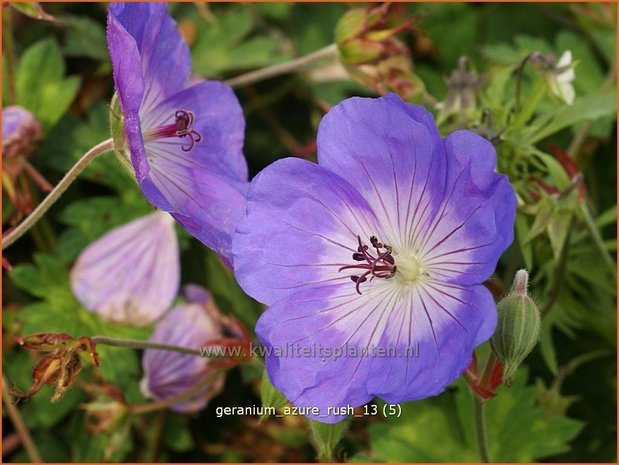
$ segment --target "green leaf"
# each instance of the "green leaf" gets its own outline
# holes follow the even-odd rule
[[[235,280],[231,270],[226,267],[215,253],[208,250],[206,257],[206,275],[207,287],[213,295],[220,309],[225,313],[230,313],[236,316],[249,328],[253,328],[261,312],[261,308],[260,304],[245,294]]]
[[[285,405],[288,401],[284,395],[272,385],[268,376],[266,369],[263,372],[260,388],[260,394],[263,407],[271,407],[277,409]],[[261,418],[261,420],[266,419],[269,415],[265,413]]]
[[[539,346],[542,357],[548,368],[554,376],[558,373],[558,362],[553,336],[553,326],[548,317],[544,317],[543,323],[539,341]],[[548,315],[553,317],[559,312],[552,312]]]
[[[36,2],[13,2],[9,4],[17,10],[26,15],[34,19],[36,19],[51,22],[56,24],[60,24],[59,20],[53,16],[45,12],[40,4]]]
[[[60,173],[65,173],[82,157],[84,153],[97,144],[110,137],[108,117],[108,111],[105,104],[99,102],[94,104],[85,121],[66,114],[48,134],[41,148],[40,157],[47,165]],[[90,164],[80,176],[80,179],[87,179],[93,182],[107,186],[124,195],[129,191],[139,192],[134,176],[126,170],[111,152],[100,156]]]
[[[538,120],[534,121],[531,125],[540,127],[533,135],[530,141],[533,144],[565,128],[583,121],[593,120],[616,113],[616,91],[611,92],[591,94],[576,99],[572,106],[563,105],[550,114],[541,115]]]
[[[64,78],[65,70],[64,60],[56,42],[50,39],[45,39],[33,45],[25,51],[19,62],[16,73],[16,91],[18,103],[33,112],[45,128],[49,129],[59,120],[75,97],[81,81],[78,77]]]
[[[526,241],[530,228],[526,216],[519,212],[518,211],[516,219],[516,234],[519,246],[525,263],[525,267],[529,270],[533,268],[533,256],[532,245],[530,241]]]
[[[270,19],[280,21],[285,20],[290,13],[293,7],[292,3],[281,2],[273,3],[256,3],[255,5],[258,10],[266,17]]]
[[[463,55],[470,55],[479,33],[479,18],[472,5],[461,3],[448,3],[440,5],[423,5],[427,15],[423,22],[424,33],[433,38],[441,38],[441,43],[438,53],[438,57],[444,68],[451,69],[456,66],[459,57]]]
[[[562,416],[566,414],[568,408],[580,398],[577,396],[566,396],[562,395],[557,387],[553,386],[546,386],[546,383],[541,379],[537,379],[535,384],[538,391],[539,403],[541,408],[550,415],[557,415]]]
[[[552,182],[550,183],[561,191],[570,185],[570,180],[565,170],[555,157],[536,149],[533,154],[540,159],[545,165]]]
[[[176,452],[185,452],[191,450],[194,446],[194,442],[189,429],[188,424],[189,419],[185,416],[171,412],[167,412],[167,416],[162,437],[165,445],[172,450]]]
[[[68,448],[55,431],[41,430],[33,432],[33,440],[42,458],[43,462],[48,463],[66,463],[70,462],[70,454]],[[30,462],[30,459],[25,451],[21,450],[11,457],[11,462],[16,463],[25,463]]]
[[[138,328],[104,321],[96,314],[83,308],[76,299],[70,289],[69,272],[61,261],[54,257],[40,254],[35,256],[35,263],[16,267],[10,276],[14,284],[28,292],[43,299],[19,309],[18,318],[22,323],[21,334],[29,334],[39,332],[63,332],[73,336],[111,335],[121,337],[143,339],[147,338],[150,332],[150,328]],[[139,364],[136,352],[130,349],[99,345],[97,349],[101,363],[99,369],[99,374],[103,379],[126,389],[137,384],[136,380],[139,372]]]
[[[335,41],[334,33],[337,23],[346,10],[342,4],[333,2],[335,3],[323,4],[321,9],[316,8],[313,4],[296,3],[284,26],[289,37],[298,55],[303,55],[311,53]]]
[[[392,462],[474,462],[480,460],[477,452],[473,420],[473,404],[471,395],[463,382],[459,382],[454,390],[447,391],[439,397],[403,404],[401,418],[390,417],[385,423],[370,425],[370,443],[376,459]],[[563,416],[549,415],[536,405],[537,388],[523,384],[527,374],[521,370],[512,388],[501,388],[497,396],[486,403],[486,419],[489,448],[492,460],[498,462],[531,462],[565,452],[569,449],[568,442],[578,434],[582,426],[579,422]]]
[[[271,35],[262,35],[258,37],[247,37],[254,27],[255,19],[251,8],[245,5],[233,5],[235,6],[217,15],[217,24],[203,22],[198,22],[198,37],[192,49],[193,66],[195,71],[203,75],[211,77],[230,71],[262,67],[281,62],[291,58],[290,52],[283,50],[281,46],[281,38]]]
[[[307,419],[308,420],[312,434],[312,439],[318,453],[318,460],[323,461],[331,461],[335,459],[335,453],[336,447],[350,426],[351,421],[351,417],[345,417],[347,418],[338,423],[332,424],[323,423]]]
[[[34,264],[27,264],[16,266],[9,276],[15,285],[35,296],[43,298],[49,302],[74,303],[72,294],[68,288],[68,272],[63,264],[58,260],[46,255],[40,254],[34,256]]]
[[[526,53],[518,50],[510,44],[504,43],[497,43],[495,44],[489,44],[482,47],[482,53],[485,58],[492,62],[502,65],[515,65],[525,57]]]
[[[566,239],[571,226],[573,214],[565,211],[558,211],[553,214],[548,225],[547,230],[555,260],[558,261],[560,257]]]
[[[72,203],[62,211],[59,218],[61,222],[71,227],[61,233],[55,252],[56,256],[65,260],[74,260],[85,247],[113,228],[123,225],[137,218],[153,212],[152,208],[140,194],[136,192],[137,195],[127,195],[121,200],[116,197],[93,197]]]
[[[66,32],[64,49],[65,53],[69,56],[88,57],[96,60],[105,61],[108,59],[108,51],[106,43],[105,31],[100,22],[91,19],[87,17],[81,17],[65,15],[60,18],[66,27]]]
[[[118,429],[110,433],[93,433],[83,426],[83,418],[76,416],[73,420],[71,427],[72,438],[71,436],[72,458],[72,462],[122,462],[125,457],[133,449],[133,438],[130,432],[130,422],[126,422]]]
[[[524,243],[529,243],[536,237],[543,233],[547,228],[552,216],[552,205],[546,206],[542,205],[535,218],[531,227],[528,232],[528,235],[524,239]]]
[[[516,67],[513,65],[507,66],[499,67],[492,71],[489,79],[489,83],[484,92],[484,105],[493,108],[501,108],[505,103],[505,96],[508,84],[512,78]]]

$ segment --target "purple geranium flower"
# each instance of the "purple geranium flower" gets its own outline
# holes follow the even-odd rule
[[[231,88],[220,82],[210,81],[189,86],[191,64],[189,49],[163,3],[117,3],[110,6],[108,15],[107,38],[114,74],[115,85],[124,119],[124,145],[130,153],[132,165],[141,188],[147,199],[162,210],[167,211],[189,232],[218,253],[230,266],[231,262],[231,238],[237,223],[244,211],[246,190],[248,185],[247,165],[243,155],[244,122],[242,110]]]
[[[81,253],[71,272],[71,287],[78,300],[87,308],[99,314],[105,319],[123,323],[142,325],[150,323],[161,317],[170,307],[178,291],[180,283],[180,262],[178,244],[173,220],[168,213],[158,211],[112,230],[90,245]]]
[[[185,288],[186,303],[177,305],[157,325],[149,341],[183,346],[196,349],[221,338],[224,332],[219,312],[207,291],[194,285]],[[144,374],[141,384],[141,390],[146,397],[162,400],[181,394],[194,386],[210,375],[211,363],[209,358],[160,350],[147,349],[144,353],[142,363]],[[209,399],[218,393],[223,386],[224,374],[215,375],[214,380],[189,399],[172,405],[171,409],[178,412],[191,412],[200,410],[205,407]]]
[[[256,330],[267,351],[266,364],[270,379],[296,406],[321,408],[320,421],[336,422],[344,418],[327,407],[360,406],[377,396],[392,404],[438,394],[467,368],[475,347],[492,336],[496,323],[496,308],[490,293],[481,283],[492,275],[501,254],[512,243],[516,204],[515,194],[506,177],[495,173],[495,150],[488,141],[464,129],[441,139],[431,114],[420,107],[405,103],[394,93],[380,99],[351,98],[334,107],[324,118],[318,132],[318,164],[290,158],[273,163],[253,180],[249,191],[246,216],[240,221],[234,240],[235,275],[247,293],[271,306],[260,318]]]

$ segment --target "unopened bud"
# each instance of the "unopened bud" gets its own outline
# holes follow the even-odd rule
[[[336,26],[335,41],[338,47],[341,63],[352,78],[382,94],[393,90],[406,99],[423,90],[423,84],[419,77],[414,74],[411,54],[407,45],[396,37],[401,32],[407,30],[415,30],[412,19],[403,18],[404,14],[401,6],[390,4],[383,4],[378,6],[371,6],[365,9],[359,8],[353,9],[344,14]]]
[[[498,322],[496,331],[490,341],[492,348],[504,366],[504,381],[506,385],[511,386],[518,367],[535,346],[538,340],[541,326],[540,314],[536,304],[528,295],[527,291],[528,285],[528,272],[524,269],[517,272],[509,295],[499,302],[497,307],[498,313]]]

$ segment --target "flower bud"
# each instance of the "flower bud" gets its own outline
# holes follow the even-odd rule
[[[210,376],[213,382],[205,385],[191,397],[177,402],[170,406],[171,410],[182,413],[196,412],[204,408],[209,400],[221,392],[225,381],[224,371],[219,370],[215,358],[203,357],[153,349],[145,349],[142,361],[144,376],[140,384],[140,388],[145,397],[161,401],[180,395],[197,386]],[[228,330],[225,318],[218,309],[209,293],[195,285],[191,285],[183,290],[187,301],[177,305],[158,322],[149,340],[153,342],[170,344],[196,348],[205,347],[217,343],[219,350],[214,349],[212,355],[226,356],[226,347],[219,347],[219,342],[225,339],[225,335]]]
[[[540,314],[536,304],[527,294],[528,274],[524,269],[517,272],[509,295],[499,302],[497,307],[498,313],[498,322],[496,331],[490,341],[492,348],[504,366],[504,381],[506,385],[511,386],[518,367],[535,346],[539,337],[541,322]]]
[[[423,89],[422,81],[412,72],[412,61],[409,48],[395,36],[406,29],[413,30],[412,20],[402,20],[402,12],[398,10],[399,6],[385,4],[366,8],[356,8],[349,11],[340,19],[336,27],[335,36],[342,64],[352,78],[382,94],[393,90],[406,99]]]

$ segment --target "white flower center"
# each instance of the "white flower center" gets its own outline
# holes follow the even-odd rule
[[[402,284],[408,285],[416,283],[424,279],[427,275],[419,256],[411,251],[400,253],[394,256],[397,271],[395,277],[396,281]]]

